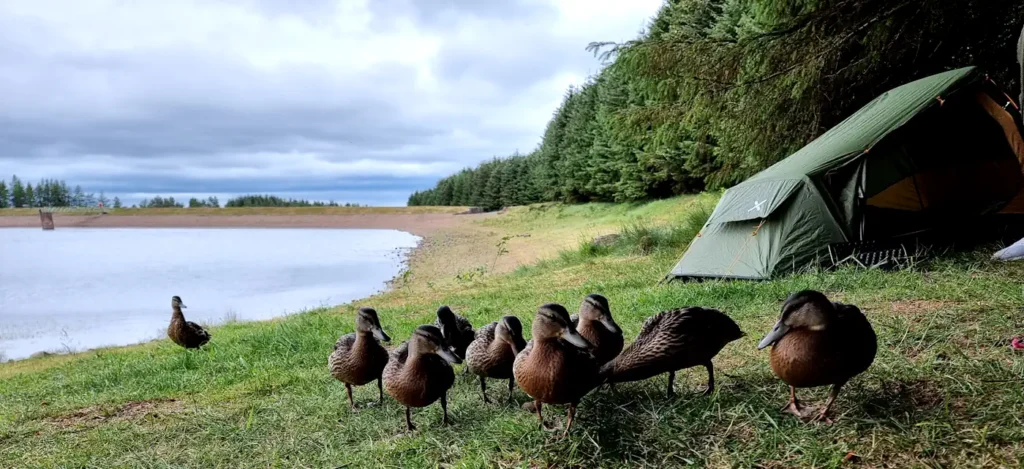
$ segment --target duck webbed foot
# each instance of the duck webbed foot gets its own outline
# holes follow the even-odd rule
[[[794,387],[790,385],[790,400],[786,405],[782,407],[781,411],[791,413],[799,418],[803,419],[807,417],[807,409],[799,403],[796,397]]]
[[[540,424],[541,429],[547,432],[554,432],[560,429],[558,426],[551,425],[544,421],[542,413],[542,402],[535,400],[533,403],[533,407],[538,417]],[[524,405],[523,408],[528,407]]]

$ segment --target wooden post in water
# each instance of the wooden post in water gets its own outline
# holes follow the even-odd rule
[[[39,212],[42,228],[44,230],[54,230],[54,224],[52,215],[52,212],[45,212],[40,209]]]

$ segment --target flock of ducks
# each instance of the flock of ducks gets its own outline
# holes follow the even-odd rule
[[[746,336],[736,323],[718,309],[687,307],[660,312],[645,321],[637,338],[625,349],[622,331],[613,319],[607,298],[596,293],[584,297],[578,313],[571,316],[562,305],[551,303],[540,306],[531,325],[532,339],[525,341],[521,320],[509,315],[475,330],[467,319],[443,305],[438,309],[435,324],[418,326],[409,339],[390,352],[381,343],[390,341],[374,308],[361,307],[356,315],[355,332],[339,337],[328,360],[331,375],[346,386],[351,408],[356,409],[351,387],[377,382],[380,404],[385,392],[406,407],[406,428],[414,431],[410,409],[425,407],[439,401],[443,411],[443,425],[448,424],[447,391],[456,383],[453,365],[465,362],[464,371],[478,376],[484,403],[489,403],[486,387],[487,379],[509,380],[507,400],[511,401],[516,384],[534,400],[523,407],[537,414],[542,429],[555,430],[543,420],[543,404],[568,405],[568,413],[563,436],[571,429],[578,404],[584,396],[601,385],[642,380],[668,373],[667,395],[672,396],[675,371],[703,365],[708,373],[707,395],[715,390],[713,359],[728,343]],[[803,419],[831,422],[827,414],[843,385],[872,365],[877,349],[876,336],[867,318],[856,306],[833,302],[819,291],[805,290],[791,294],[783,304],[778,321],[758,345],[758,350],[772,345],[770,363],[775,375],[790,386],[790,402],[782,409]],[[168,337],[185,348],[196,348],[210,341],[210,334],[198,325],[183,319],[181,298],[174,295]],[[796,389],[824,386],[832,385],[825,405],[816,413],[803,407],[796,398]]]

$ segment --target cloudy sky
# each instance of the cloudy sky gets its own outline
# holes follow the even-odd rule
[[[274,193],[281,196],[401,206],[411,191],[430,187],[439,178],[490,157],[532,150],[568,85],[582,82],[601,65],[584,47],[592,40],[619,41],[634,38],[660,7],[659,0],[71,0],[0,0],[0,178],[13,174],[32,182],[44,177],[57,178],[130,201],[154,195],[193,196]]]

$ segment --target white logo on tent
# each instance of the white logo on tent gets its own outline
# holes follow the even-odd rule
[[[754,206],[752,208],[748,209],[748,212],[752,211],[756,211],[755,210],[760,212],[763,204],[766,203],[767,199],[760,201],[756,201],[754,202]]]

